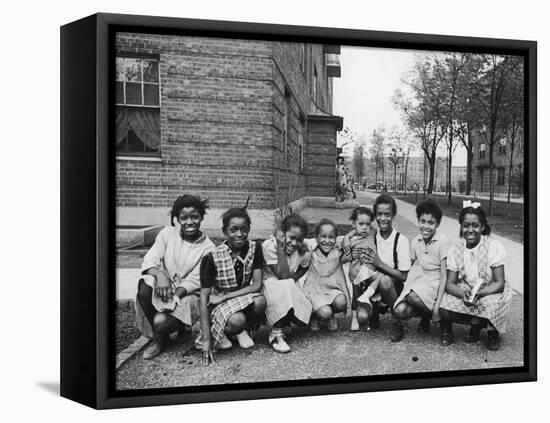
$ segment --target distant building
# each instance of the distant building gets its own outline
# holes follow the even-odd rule
[[[243,205],[249,195],[251,211],[271,210],[280,205],[309,196],[333,196],[337,132],[342,129],[343,118],[332,115],[333,77],[340,77],[339,46],[268,41],[127,33],[117,33],[116,38],[116,154],[116,191],[117,225],[166,224],[167,211],[176,197],[184,193],[197,193],[209,198],[212,209],[220,211],[235,206]]]
[[[515,143],[512,161],[512,170],[510,178],[510,165],[511,147],[509,137],[504,137],[497,141],[494,147],[493,156],[494,163],[493,172],[495,190],[495,194],[506,195],[510,186],[512,194],[523,194],[524,157],[523,150],[523,133],[520,133]],[[480,192],[490,192],[489,147],[484,136],[479,132],[473,134],[472,188]]]

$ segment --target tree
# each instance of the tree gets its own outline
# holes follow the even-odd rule
[[[489,205],[489,212],[492,216],[494,212],[494,192],[495,188],[494,167],[494,149],[497,142],[505,135],[509,125],[506,110],[514,105],[513,94],[514,78],[517,78],[519,69],[523,70],[523,59],[518,56],[506,56],[494,55],[472,55],[472,61],[474,65],[469,69],[471,99],[479,106],[481,128],[480,133],[489,147],[489,184],[490,188]]]
[[[524,75],[522,66],[518,66],[514,70],[508,90],[506,92],[506,97],[505,102],[507,106],[504,111],[503,121],[506,126],[506,145],[509,162],[508,175],[508,185],[507,202],[510,202],[513,183],[514,177],[513,171],[515,159],[523,153],[522,142],[523,137],[524,111],[523,103],[524,99]]]
[[[394,176],[394,189],[398,190],[397,189],[397,166],[403,162],[404,137],[397,127],[392,127],[388,135],[388,159],[393,166]]]
[[[380,128],[374,129],[369,139],[370,148],[369,153],[375,169],[375,182],[379,182],[378,176],[380,168],[384,172],[385,163],[384,162],[386,148],[385,129],[382,127],[378,127]],[[385,184],[385,175],[383,175],[383,181]]]
[[[452,158],[457,146],[455,135],[462,129],[462,122],[460,122],[460,110],[459,103],[466,99],[465,78],[465,69],[469,60],[469,56],[462,53],[445,53],[442,55],[434,55],[434,77],[445,93],[443,97],[443,117],[446,121],[446,125],[447,129],[445,138],[445,142],[447,150],[447,201],[449,205],[452,204]]]
[[[432,193],[434,184],[436,153],[441,140],[445,137],[447,129],[447,122],[444,118],[445,87],[434,76],[434,61],[432,56],[419,55],[411,72],[403,78],[402,82],[407,85],[412,94],[409,98],[400,89],[396,90],[392,99],[395,107],[401,111],[405,124],[413,131],[426,158],[429,168],[428,193]]]
[[[404,188],[404,194],[406,195],[407,190],[408,170],[409,161],[411,153],[415,150],[414,138],[409,131],[402,131],[402,140],[403,150],[402,162],[404,166],[404,176],[403,180]]]
[[[358,137],[355,142],[355,145],[353,153],[353,166],[354,174],[358,183],[362,184],[364,174],[365,160],[365,139],[362,137]]]

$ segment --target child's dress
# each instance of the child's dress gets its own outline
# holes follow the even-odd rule
[[[341,262],[341,258],[343,254],[341,247],[341,239],[334,248],[326,255],[320,250],[315,240],[307,240],[311,248],[311,258],[303,289],[306,296],[312,304],[314,312],[323,306],[332,304],[337,295],[342,294],[346,295],[347,303],[350,304],[349,294],[344,273]]]
[[[441,276],[441,261],[447,257],[450,243],[449,239],[437,230],[427,245],[420,234],[411,241],[410,248],[411,259],[415,261],[409,272],[402,292],[396,301],[395,306],[402,302],[409,293],[413,291],[417,294],[428,309],[432,310],[436,302]]]
[[[205,256],[201,264],[201,287],[206,288],[212,288],[212,294],[222,294],[235,291],[243,288],[251,283],[254,269],[262,268],[263,262],[261,247],[257,247],[255,241],[248,241],[248,246],[242,250],[240,257],[233,258],[229,247],[226,242],[216,247],[212,253]],[[226,324],[231,315],[245,309],[254,302],[254,297],[260,296],[259,292],[241,295],[223,302],[214,307],[210,307],[211,333],[215,345],[220,343],[223,338]]]
[[[375,275],[377,271],[373,264],[365,263],[360,259],[353,259],[350,264],[348,277],[351,283],[356,285],[366,280]],[[371,249],[376,252],[376,247],[375,240],[376,232],[374,229],[365,237],[355,235],[350,240],[350,246],[352,250],[357,248],[366,250]],[[351,250],[349,255],[351,256]]]
[[[269,266],[278,264],[276,241],[275,237],[271,237],[262,244],[265,264],[264,273],[264,281],[262,293],[266,298],[267,306],[265,311],[267,323],[273,325],[287,315],[292,309],[294,318],[307,325],[309,321],[312,311],[312,305],[293,278],[283,279],[278,279],[272,272]],[[297,250],[291,256],[287,256],[287,259],[290,272],[293,273],[300,267],[308,267],[310,262],[310,252],[301,255]]]
[[[479,277],[483,279],[482,287],[495,283],[492,279],[492,269],[504,265],[506,255],[504,248],[500,242],[489,236],[482,236],[480,243],[474,248],[467,250],[465,240],[461,239],[458,243],[451,246],[448,253],[447,262],[447,269],[458,273],[458,286],[472,288]],[[513,294],[512,290],[507,282],[505,282],[504,290],[500,293],[488,295],[481,298],[472,306],[465,305],[462,299],[447,293],[444,294],[440,307],[450,311],[486,319],[500,332],[505,332],[506,326],[506,317]]]
[[[197,240],[191,243],[183,240],[178,227],[165,227],[157,236],[153,245],[145,255],[141,269],[143,273],[151,268],[158,268],[168,273],[174,288],[181,287],[186,288],[187,294],[182,299],[163,306],[154,289],[151,300],[157,311],[163,312],[166,308],[173,311],[165,311],[189,327],[199,318],[200,313],[199,308],[200,272],[200,263],[202,258],[216,247],[208,236],[204,234]],[[153,338],[153,331],[151,325],[141,307],[140,303],[136,297],[135,306],[137,327],[145,337]],[[143,281],[153,289],[155,278],[150,275],[142,275]]]

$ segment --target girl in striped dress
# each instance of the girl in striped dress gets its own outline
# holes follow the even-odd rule
[[[245,208],[231,208],[222,215],[222,230],[226,238],[225,242],[215,248],[213,252],[205,256],[202,261],[200,271],[201,290],[200,313],[201,319],[203,362],[205,366],[214,361],[213,348],[223,349],[231,347],[231,342],[227,336],[234,337],[241,348],[249,349],[255,345],[247,330],[255,328],[262,319],[266,306],[265,296],[261,295],[262,283],[263,254],[260,243],[248,240],[251,220]]]
[[[276,236],[268,239],[262,244],[265,263],[266,278],[264,282],[263,291],[267,301],[266,315],[267,323],[273,327],[267,339],[275,351],[281,353],[287,353],[291,351],[283,333],[283,328],[289,326],[291,322],[303,326],[308,325],[312,311],[312,306],[296,282],[307,272],[310,260],[310,254],[304,240],[307,230],[307,222],[297,214],[291,214],[284,218]]]
[[[506,330],[506,316],[512,297],[511,289],[505,280],[504,262],[505,258],[505,249],[499,241],[490,236],[491,231],[486,216],[479,203],[465,201],[459,216],[460,230],[460,241],[449,248],[447,260],[447,276],[446,291],[440,304],[441,326],[441,345],[451,345],[454,341],[452,323],[457,322],[470,324],[470,329],[465,341],[471,343],[479,341],[481,327],[487,327],[488,333],[487,349],[496,350],[500,347],[500,334]]]

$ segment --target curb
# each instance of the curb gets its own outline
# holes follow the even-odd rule
[[[115,367],[117,371],[120,367],[120,366],[151,341],[150,339],[143,336],[141,336],[128,347],[119,353],[116,358],[116,365]]]

